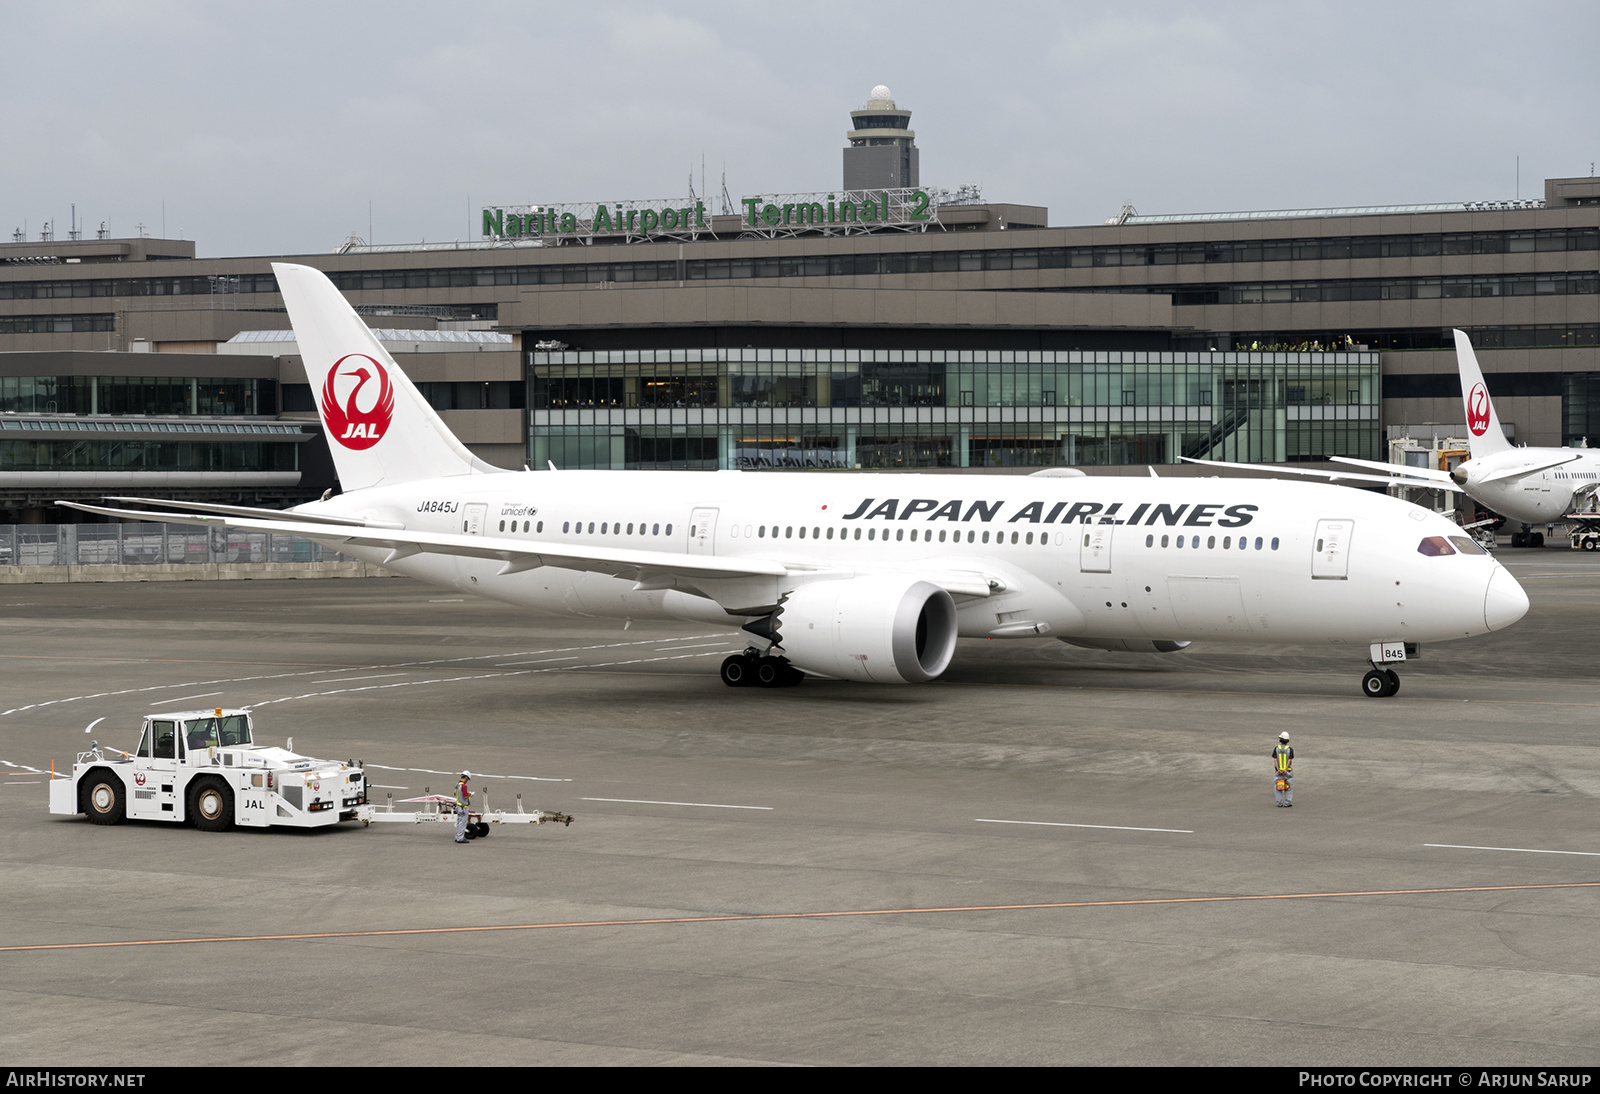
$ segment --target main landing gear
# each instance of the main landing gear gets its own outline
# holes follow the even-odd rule
[[[727,686],[736,687],[759,686],[769,688],[798,686],[804,678],[804,673],[794,668],[784,658],[764,656],[751,647],[740,654],[733,655],[725,659],[720,670],[721,679]]]
[[[1363,676],[1362,683],[1363,694],[1369,697],[1389,697],[1395,695],[1400,687],[1400,679],[1393,669],[1380,669],[1375,664],[1373,669]]]

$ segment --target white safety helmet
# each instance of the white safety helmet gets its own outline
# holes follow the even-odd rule
[[[1281,743],[1287,744],[1290,740],[1290,735],[1286,730],[1280,733],[1278,738]]]
[[[460,774],[460,778],[470,778],[471,774],[469,770],[463,770]]]

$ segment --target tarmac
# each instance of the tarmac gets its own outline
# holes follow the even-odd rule
[[[1362,697],[1363,649],[1195,646],[1177,655],[1100,654],[1046,639],[961,642],[953,668],[932,685],[895,688],[809,680],[793,690],[725,689],[715,670],[740,641],[703,625],[539,617],[403,579],[8,585],[0,593],[0,773],[0,1056],[14,1066],[625,1064],[1128,1064],[1590,1066],[1600,1063],[1600,691],[1594,682],[1600,558],[1556,548],[1499,552],[1533,599],[1527,618],[1495,636],[1425,647],[1392,700]],[[490,838],[455,846],[445,825],[213,832],[147,822],[105,828],[47,813],[45,778],[91,741],[132,749],[145,714],[218,705],[252,707],[259,739],[330,759],[362,758],[379,796],[451,790],[453,772],[470,767],[494,808],[560,809],[573,825],[497,826]],[[1270,749],[1285,728],[1297,752],[1294,809],[1273,807]]]

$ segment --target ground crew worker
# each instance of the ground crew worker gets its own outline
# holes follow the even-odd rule
[[[1289,743],[1290,735],[1285,731],[1280,733],[1278,743],[1271,753],[1274,763],[1275,802],[1278,807],[1292,807],[1292,788],[1293,774],[1292,769],[1294,753]]]
[[[456,793],[456,824],[455,843],[462,844],[467,842],[468,809],[471,801],[471,790],[469,784],[470,772],[465,770],[461,773]]]

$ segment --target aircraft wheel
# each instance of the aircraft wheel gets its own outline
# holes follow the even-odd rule
[[[1387,669],[1382,671],[1388,685],[1387,695],[1392,696],[1396,694],[1400,688],[1400,679],[1394,670]]]
[[[232,796],[225,784],[214,776],[197,780],[195,788],[191,792],[189,807],[190,817],[196,829],[212,832],[224,831],[232,825],[233,811]]]
[[[785,664],[782,679],[779,686],[790,687],[798,686],[805,680],[805,673],[789,665]]]
[[[126,816],[125,789],[120,780],[112,773],[103,769],[97,769],[84,778],[80,791],[80,809],[92,824],[111,825],[122,823]]]
[[[1539,532],[1529,533],[1529,541],[1528,545],[1533,548],[1543,548],[1544,544],[1544,533]]]
[[[755,680],[761,687],[768,688],[784,686],[788,666],[776,658],[764,657],[758,662],[755,672]]]
[[[1372,670],[1365,674],[1362,680],[1362,692],[1368,697],[1386,697],[1389,693],[1389,682],[1383,674],[1376,670]]]
[[[730,656],[723,661],[720,671],[721,678],[725,685],[732,687],[739,687],[750,686],[754,681],[751,661],[742,654]]]

